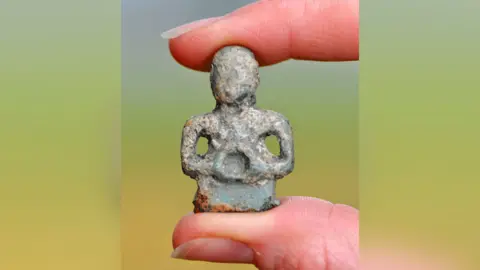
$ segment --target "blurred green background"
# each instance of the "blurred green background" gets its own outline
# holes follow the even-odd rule
[[[171,236],[176,223],[182,216],[193,210],[192,201],[197,183],[182,174],[179,156],[181,133],[184,123],[190,116],[211,111],[215,103],[209,87],[209,74],[189,70],[181,66],[170,56],[167,40],[162,40],[160,36],[162,32],[178,25],[198,19],[225,14],[252,1],[180,1],[124,0],[123,19],[123,43],[122,64],[123,68],[122,119],[122,237],[124,270],[165,269],[254,269],[250,266],[222,265],[174,260],[169,258],[172,251]],[[259,107],[278,111],[289,118],[293,127],[296,150],[296,168],[291,175],[278,182],[278,196],[300,195],[317,197],[358,207],[358,166],[357,161],[358,135],[357,131],[358,119],[357,87],[358,63],[323,63],[291,61],[260,69],[261,83],[257,93]]]

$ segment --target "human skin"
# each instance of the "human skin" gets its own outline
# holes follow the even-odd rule
[[[358,269],[358,210],[345,205],[337,205],[319,199],[306,197],[289,197],[281,200],[281,205],[267,212],[247,214],[243,213],[234,213],[224,214],[206,213],[184,216],[178,224],[173,235],[173,246],[177,248],[172,255],[177,258],[217,262],[246,263],[254,264],[260,269],[316,269],[320,270],[333,269],[343,270]]]
[[[174,258],[220,262],[253,264],[260,269],[292,269],[341,270],[358,269],[359,253],[359,212],[350,206],[334,204],[316,198],[300,197],[281,198],[281,205],[273,210],[261,213],[235,213],[227,214],[205,213],[184,216],[178,223],[173,234]],[[208,19],[182,26],[164,33],[164,37],[170,39],[170,49],[173,57],[181,64],[188,68],[200,71],[209,71],[212,58],[217,50],[228,45],[241,45],[252,50],[261,66],[272,65],[289,59],[323,61],[358,61],[358,1],[350,0],[345,1],[325,0],[321,1],[303,0],[264,0],[248,5],[222,17]]]

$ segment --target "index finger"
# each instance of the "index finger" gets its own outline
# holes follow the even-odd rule
[[[251,49],[255,54],[261,66],[265,66],[275,64],[289,59],[327,61],[351,61],[358,60],[359,55],[358,40],[358,0],[339,1],[335,0],[264,0],[244,7],[178,37],[170,40],[170,49],[173,57],[181,64],[189,68],[200,71],[209,71],[212,58],[217,50],[228,45],[240,45]]]

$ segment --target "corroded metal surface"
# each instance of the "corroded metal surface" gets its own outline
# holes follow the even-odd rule
[[[198,189],[193,202],[195,206],[194,212],[256,212],[265,211],[278,205],[275,195],[275,189],[276,181],[284,177],[293,171],[294,165],[294,148],[291,128],[288,120],[281,114],[273,111],[256,108],[256,90],[259,84],[259,66],[252,52],[245,48],[237,46],[227,46],[218,51],[214,57],[210,74],[211,88],[216,101],[216,108],[210,113],[191,117],[184,125],[181,147],[181,159],[183,172],[188,176],[197,181]],[[277,157],[268,150],[264,140],[269,136],[276,136],[280,145],[280,153]],[[208,151],[203,155],[197,154],[196,149],[197,143],[200,137],[208,139]]]

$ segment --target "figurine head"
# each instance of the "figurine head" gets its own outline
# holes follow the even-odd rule
[[[214,96],[219,104],[255,105],[255,93],[259,83],[259,65],[255,58],[254,54],[249,50],[240,46],[228,46],[219,50],[215,55],[213,59],[210,75],[211,86]]]

